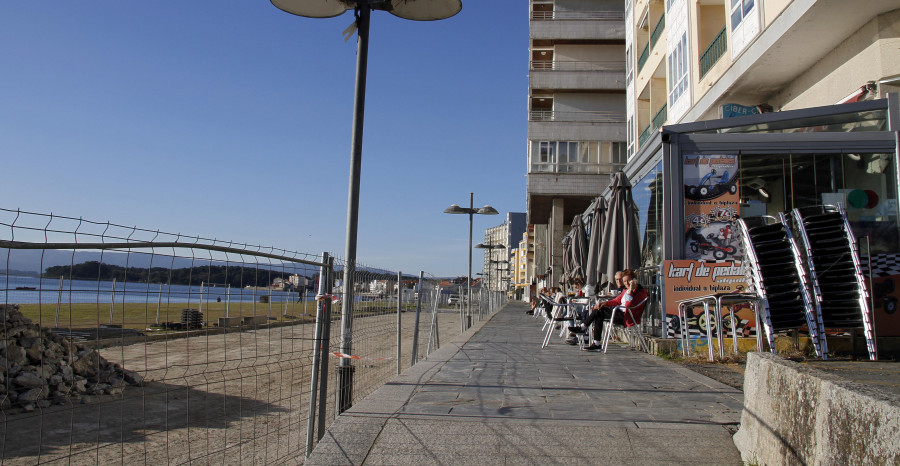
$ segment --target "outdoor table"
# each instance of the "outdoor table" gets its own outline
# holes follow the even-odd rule
[[[717,323],[717,339],[719,346],[719,357],[724,359],[724,340],[722,320],[722,304],[726,302],[730,303],[745,302],[752,303],[756,318],[757,330],[757,347],[761,349],[761,334],[759,330],[758,303],[759,298],[756,294],[748,293],[717,293],[678,301],[678,310],[681,323],[681,336],[683,356],[687,356],[690,352],[690,340],[687,328],[687,307],[699,304],[703,305],[705,318],[707,323],[706,328],[708,352],[709,361],[714,361],[715,357],[711,343],[712,337],[712,331],[710,323],[710,303],[714,303],[714,316]],[[730,314],[734,352],[738,352],[738,345],[734,313]]]

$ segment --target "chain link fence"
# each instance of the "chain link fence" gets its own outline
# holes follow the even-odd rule
[[[421,272],[415,275],[355,265],[352,307],[342,301],[344,262],[325,253],[311,254],[47,214],[0,209],[0,463],[5,464],[160,463],[299,464],[336,415],[340,402],[353,404],[467,328],[467,317],[484,318],[501,304],[500,296],[482,296],[471,308],[450,299],[461,286]],[[341,315],[345,308],[353,313],[348,337],[350,354],[343,353]],[[352,374],[349,380],[341,380],[341,367]]]

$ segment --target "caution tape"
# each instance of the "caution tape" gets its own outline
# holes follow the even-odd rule
[[[385,358],[383,357],[374,358],[370,357],[365,357],[350,355],[344,353],[336,352],[331,353],[331,355],[335,357],[352,359],[359,360],[377,360],[384,361],[391,360],[394,358],[390,357]]]
[[[333,301],[331,302],[336,302],[340,301],[340,297],[336,295],[328,294],[324,294],[326,295],[316,295],[315,301],[316,299],[317,303],[319,301],[323,301],[329,299]]]

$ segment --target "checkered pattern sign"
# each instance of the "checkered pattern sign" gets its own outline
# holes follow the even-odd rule
[[[895,275],[900,275],[900,254],[894,253],[889,254],[877,254],[872,257],[872,277],[885,277]],[[860,257],[861,268],[866,274],[868,265],[866,257]]]

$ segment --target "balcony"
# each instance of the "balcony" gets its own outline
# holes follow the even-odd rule
[[[643,146],[648,137],[652,134],[652,124],[648,124],[640,134],[638,140],[639,146]]]
[[[624,11],[532,11],[530,27],[530,39],[565,40],[625,40],[625,30]]]
[[[638,146],[643,146],[646,140],[654,131],[662,126],[667,121],[667,106],[665,103],[654,115],[651,121],[643,130],[640,134],[638,140]]]
[[[626,116],[624,112],[600,111],[593,112],[583,111],[573,111],[563,112],[547,110],[531,110],[528,128],[529,139],[538,140],[577,141],[581,140],[620,141],[625,140],[625,126]]]
[[[531,70],[574,71],[624,71],[624,62],[620,61],[564,61],[542,60],[535,60],[531,62]]]
[[[530,113],[530,121],[546,121],[569,122],[617,123],[625,122],[626,117],[625,113],[605,111],[572,111],[532,110]]]
[[[531,17],[532,21],[574,20],[578,21],[583,20],[601,20],[609,21],[624,20],[624,11],[533,11]]]
[[[727,42],[726,25],[701,55],[699,60],[700,68],[700,79],[702,79],[705,75],[721,57],[727,50]]]
[[[639,56],[638,61],[638,74],[640,73],[643,67],[646,63],[649,57],[650,46],[648,43],[644,48]]]
[[[652,32],[650,36],[650,48],[653,48],[665,29],[665,15],[663,15],[657,23]]]
[[[652,120],[652,126],[654,130],[662,126],[666,122],[667,118],[667,106],[665,103],[657,112],[654,116]]]
[[[529,79],[529,86],[534,89],[575,90],[625,90],[624,62],[551,61],[547,61],[532,61],[531,66],[531,73]]]

